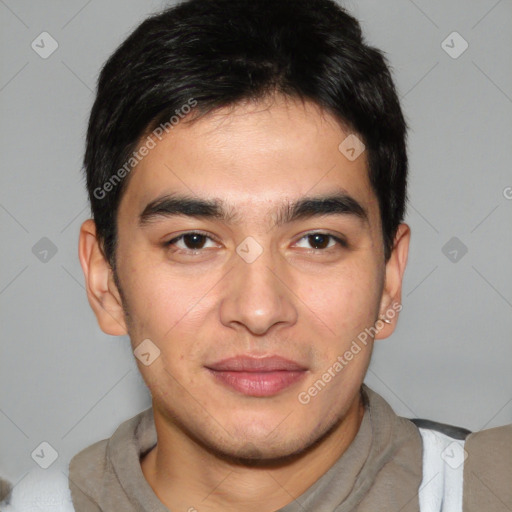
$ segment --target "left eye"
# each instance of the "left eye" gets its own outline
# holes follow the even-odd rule
[[[310,249],[321,250],[328,249],[336,245],[337,243],[343,246],[347,245],[339,238],[329,234],[325,233],[313,233],[305,236],[299,240],[298,244],[304,241],[305,244],[309,244],[309,246],[299,245],[299,246]]]

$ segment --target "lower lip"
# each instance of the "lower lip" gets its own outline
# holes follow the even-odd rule
[[[208,369],[210,372],[225,385],[245,395],[259,397],[271,396],[276,394],[303,379],[307,371],[282,371],[260,372],[220,371]]]

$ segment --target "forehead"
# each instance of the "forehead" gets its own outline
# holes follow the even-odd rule
[[[355,160],[347,158],[345,139],[355,136],[330,114],[313,103],[277,96],[269,100],[232,106],[212,112],[191,123],[181,121],[162,137],[132,171],[120,208],[127,215],[138,216],[148,203],[165,194],[179,193],[206,199],[218,199],[243,216],[250,217],[265,213],[286,201],[294,201],[304,196],[325,195],[343,189],[367,208],[372,225],[379,220],[375,196],[369,182],[366,150]]]

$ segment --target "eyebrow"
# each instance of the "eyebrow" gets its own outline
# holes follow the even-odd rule
[[[158,198],[149,202],[139,216],[139,225],[144,226],[158,220],[175,216],[187,216],[197,218],[218,220],[228,224],[240,223],[242,217],[235,210],[226,208],[224,202],[219,199],[203,199],[188,195],[170,194]],[[286,202],[273,213],[273,226],[278,226],[299,220],[318,216],[333,215],[351,216],[365,223],[369,223],[369,215],[367,210],[361,203],[344,191],[331,194],[311,197],[304,197],[292,202]]]

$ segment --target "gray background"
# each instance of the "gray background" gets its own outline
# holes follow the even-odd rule
[[[410,203],[407,219],[413,234],[403,293],[403,308],[397,330],[392,337],[378,342],[366,382],[389,401],[397,413],[409,417],[424,417],[477,430],[512,422],[512,229],[512,110],[512,1],[368,0],[344,3],[361,22],[368,41],[387,52],[410,127]],[[77,253],[78,226],[88,215],[85,187],[80,171],[86,125],[99,68],[112,51],[146,15],[167,5],[163,0],[61,1],[0,0],[0,141],[1,147],[0,222],[2,230],[0,277],[1,342],[0,373],[0,474],[16,483],[36,464],[30,455],[43,440],[51,444],[59,455],[53,467],[65,466],[77,451],[112,434],[118,424],[150,406],[150,397],[140,377],[127,338],[111,338],[100,331],[87,301]],[[49,32],[60,46],[48,59],[42,59],[30,46],[43,30]],[[440,45],[455,30],[469,43],[468,49],[455,60]],[[42,255],[47,241],[33,247],[46,236],[58,250]],[[461,48],[460,40],[448,41],[454,52]]]

